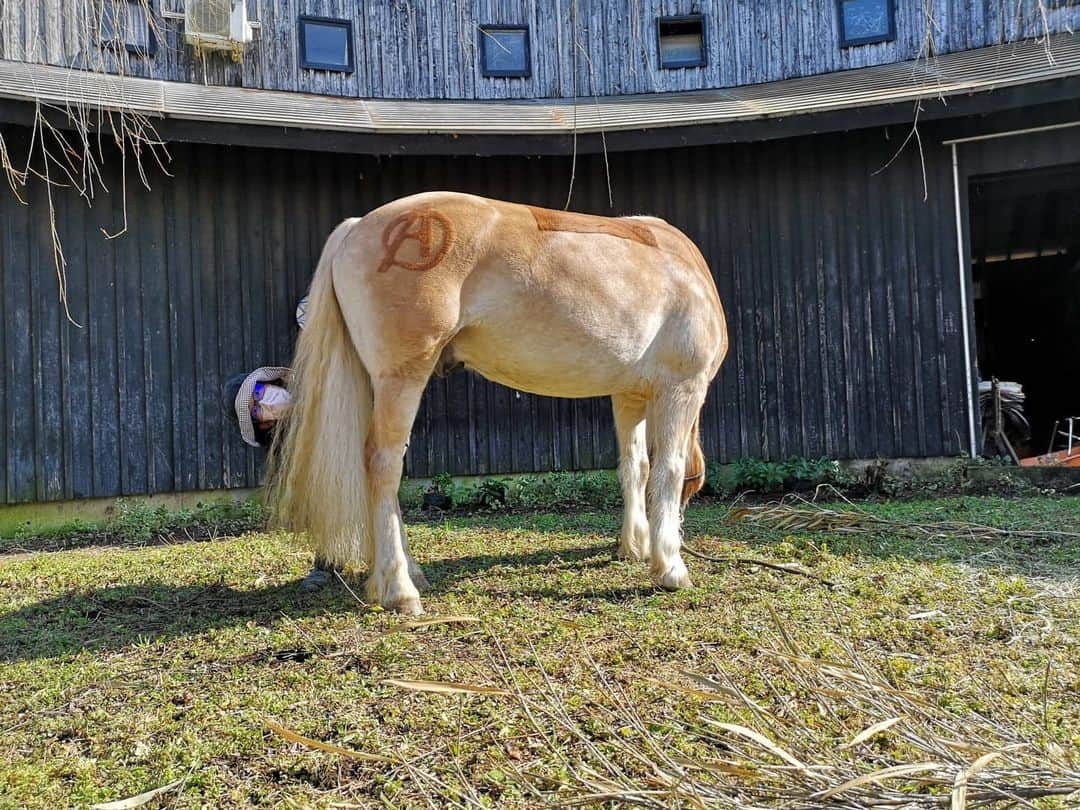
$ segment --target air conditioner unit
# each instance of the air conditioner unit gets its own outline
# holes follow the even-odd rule
[[[229,50],[238,61],[242,55],[244,45],[252,40],[252,28],[248,20],[245,0],[186,0],[184,13],[185,41],[195,46],[196,50]]]

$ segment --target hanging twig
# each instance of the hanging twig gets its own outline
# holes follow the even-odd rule
[[[154,14],[154,0],[97,0],[77,3],[64,20],[75,46],[63,54],[63,66],[73,73],[69,89],[85,85],[86,74],[109,75],[120,95],[118,107],[107,111],[95,107],[90,97],[76,97],[57,105],[38,100],[34,104],[29,143],[18,164],[13,160],[9,143],[0,132],[0,167],[15,198],[25,205],[30,199],[25,193],[32,179],[44,187],[53,259],[60,301],[68,321],[78,326],[70,312],[67,291],[66,264],[55,195],[56,191],[73,192],[91,205],[99,188],[108,194],[101,167],[106,158],[102,140],[109,138],[118,150],[124,167],[119,190],[126,218],[120,233],[127,229],[127,159],[133,156],[135,171],[144,187],[150,187],[145,159],[148,155],[165,175],[169,156],[148,115],[131,108],[125,95],[125,78],[130,72],[132,55],[126,49],[127,42],[141,42],[152,36],[163,48],[167,42]],[[47,30],[51,15],[43,26],[29,25],[22,43],[25,62],[46,62],[40,46],[55,32]],[[5,6],[22,0],[0,0],[0,17]],[[27,19],[31,23],[39,22],[36,13]]]
[[[571,0],[571,22],[572,36],[574,45],[571,49],[572,85],[573,98],[572,151],[571,170],[567,196],[564,206],[564,210],[569,209],[572,197],[576,174],[578,125],[578,95],[577,56],[576,52],[577,36],[577,0]]]

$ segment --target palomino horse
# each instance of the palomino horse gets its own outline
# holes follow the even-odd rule
[[[339,225],[326,242],[311,285],[307,326],[300,335],[292,367],[293,410],[278,432],[268,484],[271,503],[284,527],[309,533],[320,560],[335,566],[368,563],[367,596],[387,608],[414,614],[422,611],[418,590],[427,582],[409,552],[397,497],[406,443],[429,375],[464,366],[495,382],[531,393],[564,397],[612,396],[620,452],[619,473],[625,500],[619,554],[626,559],[649,560],[653,583],[672,591],[692,585],[680,553],[681,506],[703,485],[705,464],[698,437],[698,420],[709,382],[717,372],[728,348],[724,313],[705,259],[689,238],[663,220],[649,217],[608,218],[542,209],[452,192],[431,192],[400,199]]]

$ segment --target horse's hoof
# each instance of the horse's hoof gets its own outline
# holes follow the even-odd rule
[[[393,603],[382,605],[386,609],[401,614],[409,616],[417,616],[423,614],[423,608],[419,599],[411,597],[404,597]]]
[[[688,571],[682,562],[678,562],[670,567],[663,573],[652,572],[651,578],[656,586],[668,591],[675,591],[683,589],[691,588],[693,584],[690,578]]]
[[[381,582],[373,573],[368,577],[365,587],[368,603],[373,604],[379,604],[386,610],[407,615],[419,615],[423,613],[418,591],[410,577],[399,575],[395,578],[387,582]],[[407,573],[403,570],[401,574]]]
[[[333,578],[333,572],[331,571],[319,568],[313,568],[298,585],[301,591],[314,591],[325,587],[330,584]]]

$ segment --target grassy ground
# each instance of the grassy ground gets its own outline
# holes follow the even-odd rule
[[[714,762],[718,780],[761,780],[787,764],[714,724],[754,725],[805,764],[800,772],[826,789],[843,775],[923,756],[901,732],[907,717],[862,745],[840,747],[879,718],[867,707],[808,693],[790,663],[840,661],[880,681],[879,695],[917,695],[928,715],[947,716],[979,742],[956,744],[969,762],[996,739],[1027,741],[1029,751],[1080,767],[1080,625],[1080,542],[1065,540],[987,543],[958,535],[929,541],[893,531],[854,535],[774,532],[746,524],[726,525],[723,505],[701,505],[687,511],[687,543],[708,555],[749,555],[798,564],[838,583],[831,591],[811,579],[688,558],[696,588],[672,596],[648,588],[644,566],[611,560],[618,523],[616,514],[535,514],[413,523],[410,541],[433,586],[424,598],[429,617],[470,616],[482,620],[397,630],[399,619],[361,604],[342,585],[310,595],[295,588],[311,557],[289,537],[271,532],[199,542],[35,552],[32,538],[19,540],[26,551],[0,556],[0,806],[59,808],[114,800],[182,780],[147,806],[535,806],[637,781],[671,805],[694,805],[632,753],[656,746],[694,762]],[[1000,526],[1080,531],[1080,499],[952,499],[865,506],[874,513],[907,522],[947,519]],[[318,752],[268,731],[266,719],[314,740],[393,758],[387,765]],[[386,679],[443,681],[506,689],[511,695],[430,694],[382,682]],[[725,786],[732,803],[769,800]],[[1033,799],[1035,806],[1065,806],[1067,798]]]

